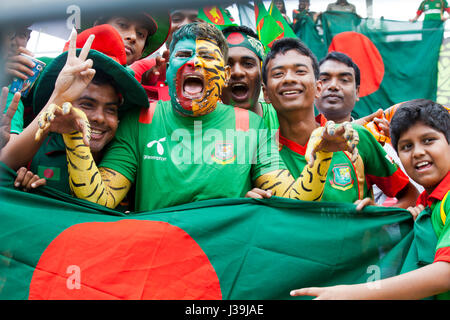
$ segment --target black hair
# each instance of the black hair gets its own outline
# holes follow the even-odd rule
[[[400,105],[391,120],[390,125],[390,135],[392,144],[395,150],[398,152],[398,142],[402,134],[418,122],[420,122],[444,134],[448,143],[450,139],[450,116],[448,111],[446,108],[439,104],[430,100],[422,99],[416,99],[414,100],[408,101]]]
[[[312,52],[300,39],[296,38],[283,38],[277,40],[273,43],[272,48],[266,56],[263,63],[262,69],[262,73],[263,83],[267,85],[267,66],[270,60],[274,59],[277,54],[281,53],[283,54],[290,50],[295,50],[305,56],[310,58],[314,73],[315,79],[317,80],[319,76],[319,69],[318,62],[316,56]]]
[[[353,61],[349,56],[343,53],[335,51],[328,53],[327,56],[320,60],[319,65],[319,69],[322,64],[328,60],[334,60],[342,63],[354,69],[356,87],[360,87],[360,70],[358,66]]]
[[[194,22],[183,26],[174,33],[172,40],[170,44],[170,52],[172,52],[177,42],[182,39],[186,38],[195,39],[199,38],[200,39],[212,40],[216,42],[226,62],[228,58],[228,45],[224,36],[222,32],[218,28],[211,24],[203,22]]]
[[[278,0],[274,1],[274,5],[275,3],[276,2],[281,2],[283,7],[282,8],[280,11],[282,13],[286,14],[286,8],[284,0]]]

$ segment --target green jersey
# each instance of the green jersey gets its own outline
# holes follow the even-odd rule
[[[11,124],[10,133],[19,134],[23,131],[24,123],[24,106],[23,102],[20,100],[16,111],[12,119]],[[5,114],[15,94],[8,92],[6,105],[4,113],[5,111]]]
[[[260,102],[262,107],[263,113],[263,117],[262,115],[265,124],[268,129],[272,131],[275,131],[279,129],[279,124],[277,115],[276,111],[272,105],[268,103],[264,102]]]
[[[279,155],[276,144],[272,140],[262,118],[247,110],[232,107],[219,103],[214,111],[206,115],[197,117],[183,117],[173,109],[170,101],[159,101],[156,105],[152,104],[151,108],[138,111],[131,111],[121,122],[112,144],[102,160],[100,167],[110,168],[120,173],[130,181],[136,183],[136,193],[135,202],[137,211],[158,209],[190,202],[218,198],[243,197],[252,187],[253,183],[259,176],[285,167]]]
[[[368,197],[373,197],[371,185],[375,184],[388,196],[393,197],[408,184],[409,179],[393,161],[370,133],[370,132],[361,126],[352,124],[359,134],[359,138],[358,151],[360,156],[354,164],[351,160],[351,155],[345,152],[334,152],[327,176],[322,201],[337,202],[351,202]],[[281,136],[280,141],[281,146],[280,154],[288,169],[295,179],[299,176],[306,164],[305,153],[308,145],[302,146]],[[323,126],[326,120],[322,117],[319,117],[318,121]]]
[[[422,1],[417,12],[418,16],[422,13],[426,14],[425,15],[424,20],[441,20],[441,17],[444,11],[444,10],[448,11],[450,10],[449,8],[446,0],[424,0],[426,1]]]

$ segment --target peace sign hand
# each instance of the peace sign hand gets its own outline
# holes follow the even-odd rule
[[[86,59],[95,36],[91,34],[83,47],[78,57],[76,55],[76,42],[77,34],[75,29],[73,29],[70,38],[69,46],[66,63],[59,74],[55,84],[55,88],[52,95],[55,99],[55,104],[61,104],[64,102],[72,102],[79,98],[84,89],[89,85],[95,74],[95,70],[92,67],[94,62],[90,59]]]

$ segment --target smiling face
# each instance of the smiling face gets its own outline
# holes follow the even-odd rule
[[[398,142],[398,154],[407,174],[415,181],[424,187],[429,195],[439,183],[443,179],[450,169],[450,144],[448,143],[444,134],[421,122],[417,122],[401,135]]]
[[[171,54],[167,71],[167,79],[169,87],[169,92],[173,106],[177,112],[184,116],[200,116],[212,112],[215,108],[220,98],[223,86],[229,77],[229,67],[225,65],[224,58],[217,44],[211,40],[184,38],[177,42]]]
[[[106,84],[98,85],[91,82],[78,99],[74,102],[74,106],[83,110],[88,118],[91,128],[91,133],[90,148],[93,153],[97,153],[103,150],[103,148],[114,138],[118,125],[118,110],[120,103],[120,99],[118,94],[112,86]]]
[[[251,109],[255,107],[260,93],[261,83],[261,74],[260,61],[257,55],[250,50],[244,47],[230,47],[228,53],[228,64],[231,69],[231,73],[229,85],[223,89],[223,93],[222,96],[224,103],[246,109]]]
[[[279,113],[288,112],[301,109],[313,109],[314,99],[320,95],[321,89],[321,83],[315,79],[311,58],[302,54],[294,48],[283,53],[278,53],[274,58],[270,60],[266,66],[267,74],[267,83],[263,87],[264,97],[267,102],[271,103]]]
[[[124,43],[127,60],[127,65],[129,65],[141,58],[145,45],[147,37],[149,33],[147,24],[143,21],[137,20],[132,20],[125,17],[114,17],[105,22],[115,28],[121,36]]]
[[[320,97],[316,101],[316,105],[318,109],[328,120],[332,120],[338,123],[351,120],[351,113],[356,103],[359,99],[359,87],[356,86],[354,69],[341,62],[331,59],[325,61],[320,67],[320,74],[319,79],[322,83],[322,91]]]

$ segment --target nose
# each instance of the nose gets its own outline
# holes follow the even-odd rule
[[[288,69],[283,79],[283,83],[296,83],[298,81],[297,76],[295,71],[293,70]]]
[[[244,77],[245,73],[243,68],[242,67],[239,63],[236,63],[232,66],[231,71],[231,77],[235,79],[239,79]]]
[[[132,41],[132,42],[136,41],[137,37],[136,30],[133,28],[128,28],[130,29],[126,30],[125,35],[125,40]]]
[[[421,158],[425,153],[425,148],[419,143],[417,143],[413,145],[413,157],[416,158]]]
[[[92,123],[102,124],[105,123],[105,116],[103,110],[100,108],[96,108],[96,109],[90,112],[88,116],[89,122]]]
[[[340,87],[338,81],[335,77],[331,77],[328,81],[327,85],[327,89],[333,91],[339,91],[340,89]]]

